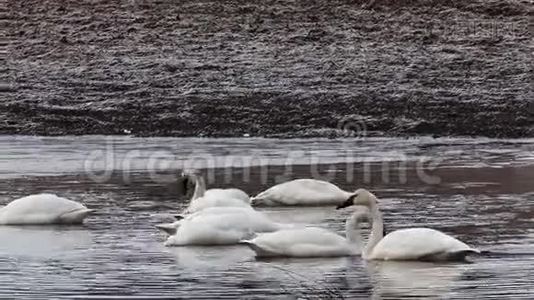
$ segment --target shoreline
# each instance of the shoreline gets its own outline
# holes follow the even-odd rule
[[[374,163],[367,167],[361,163],[332,163],[315,165],[306,164],[283,166],[255,166],[248,168],[234,167],[226,168],[198,169],[206,178],[207,186],[225,188],[236,187],[242,189],[252,196],[276,184],[299,178],[313,178],[332,182],[341,188],[350,191],[362,187],[376,191],[382,196],[393,197],[400,191],[404,193],[421,193],[437,195],[460,195],[465,196],[481,194],[496,197],[503,194],[517,194],[534,193],[534,187],[528,184],[534,181],[534,165],[497,168],[444,167],[433,170],[427,169],[419,169],[409,163],[404,170],[393,167],[384,172],[382,163]],[[159,175],[167,176],[154,180],[147,171],[133,171],[125,177],[121,170],[116,170],[109,179],[103,182],[96,182],[84,173],[37,176],[28,176],[4,179],[0,185],[0,195],[13,193],[8,187],[25,186],[32,189],[20,191],[20,196],[47,191],[47,186],[51,180],[57,183],[65,182],[63,189],[70,191],[69,184],[77,184],[76,190],[85,190],[89,194],[98,186],[126,186],[130,189],[137,190],[153,195],[158,195],[164,199],[175,199],[179,198],[177,183],[169,175],[176,177],[182,170],[169,170]],[[421,178],[421,170],[427,176],[439,179],[435,182],[425,182],[425,178]]]

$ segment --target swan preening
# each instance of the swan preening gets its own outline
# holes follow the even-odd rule
[[[7,206],[0,208],[0,225],[35,225],[58,224],[81,224],[86,217],[94,211],[81,204],[52,194],[36,194],[17,199],[9,203]]]
[[[343,190],[331,183],[324,181],[312,179],[297,179],[276,185],[260,193],[251,200],[254,205],[261,205],[272,206],[281,205],[296,206],[300,205],[305,206],[334,205],[339,205],[355,194]]]

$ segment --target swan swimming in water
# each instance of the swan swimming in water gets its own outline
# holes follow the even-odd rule
[[[296,229],[283,229],[275,232],[259,234],[258,236],[250,240],[242,240],[240,243],[247,245],[255,252],[257,258],[268,257],[331,257],[361,255],[361,238],[358,232],[358,227],[361,222],[368,217],[368,209],[360,207],[346,220],[346,236],[345,238],[335,233],[325,229],[316,227],[312,227]]]
[[[329,182],[312,179],[297,179],[276,185],[260,193],[251,199],[253,205],[277,206],[279,205],[298,206],[339,205],[355,194],[343,190]]]
[[[274,222],[265,215],[250,208],[232,207],[211,207],[185,217],[185,218],[174,223],[176,226],[174,231],[166,231],[173,234],[165,241],[165,246],[206,245],[223,245],[236,244],[241,240],[256,232],[269,232],[295,226],[291,224],[283,224]]]
[[[375,195],[364,189],[358,189],[355,194],[342,204],[337,207],[338,209],[354,205],[362,205],[368,207],[370,211],[372,228],[369,240],[362,252],[362,258],[369,260],[411,260],[434,261],[464,261],[468,254],[481,253],[478,249],[472,248],[459,240],[444,233],[430,228],[415,228],[403,229],[392,232],[384,236],[383,233],[383,222],[381,213],[378,207],[378,201]]]
[[[194,191],[189,206],[184,211],[185,214],[197,212],[209,207],[250,207],[250,198],[244,191],[235,188],[223,189],[218,188],[206,190],[206,185],[202,176],[194,174],[183,174],[180,182],[179,183],[179,187],[182,192],[187,195],[191,185],[194,185]]]
[[[36,194],[14,200],[4,207],[0,208],[0,225],[35,225],[58,224],[81,224],[86,217],[93,211],[81,204],[52,194]]]
[[[209,207],[203,210],[190,214],[182,214],[174,215],[177,221],[170,223],[157,224],[155,227],[168,234],[171,235],[175,234],[177,230],[185,219],[189,219],[195,218],[200,216],[204,216],[212,214],[220,214],[218,215],[227,214],[237,214],[244,213],[243,209],[250,210],[256,213],[256,212],[253,208],[249,206],[250,207]]]

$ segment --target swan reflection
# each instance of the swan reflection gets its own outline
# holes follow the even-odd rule
[[[366,264],[373,286],[373,299],[380,299],[384,297],[392,297],[396,298],[410,296],[441,297],[449,292],[452,287],[454,282],[461,278],[468,265],[464,264],[450,264],[452,263],[441,264],[411,261],[371,261]]]
[[[77,249],[84,250],[91,247],[92,241],[92,237],[87,229],[83,227],[42,226],[2,226],[0,229],[0,254],[5,256],[14,257],[32,257],[37,258],[42,257],[46,258],[57,257],[63,257],[67,254],[72,256]]]
[[[222,246],[216,247],[188,246],[186,247],[179,247],[165,248],[165,251],[171,254],[174,258],[178,266],[186,269],[201,270],[223,270],[242,262],[252,259],[252,254],[246,247],[240,246]]]

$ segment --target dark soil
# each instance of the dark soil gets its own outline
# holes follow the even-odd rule
[[[412,135],[417,134],[452,135],[479,135],[495,137],[534,137],[534,120],[532,24],[532,2],[528,0],[481,0],[449,1],[445,0],[297,1],[274,0],[248,1],[183,0],[179,1],[80,1],[22,0],[7,1],[2,24],[4,56],[0,74],[0,133],[52,135],[75,134],[117,134],[191,136],[332,136],[358,131],[352,134]]]

